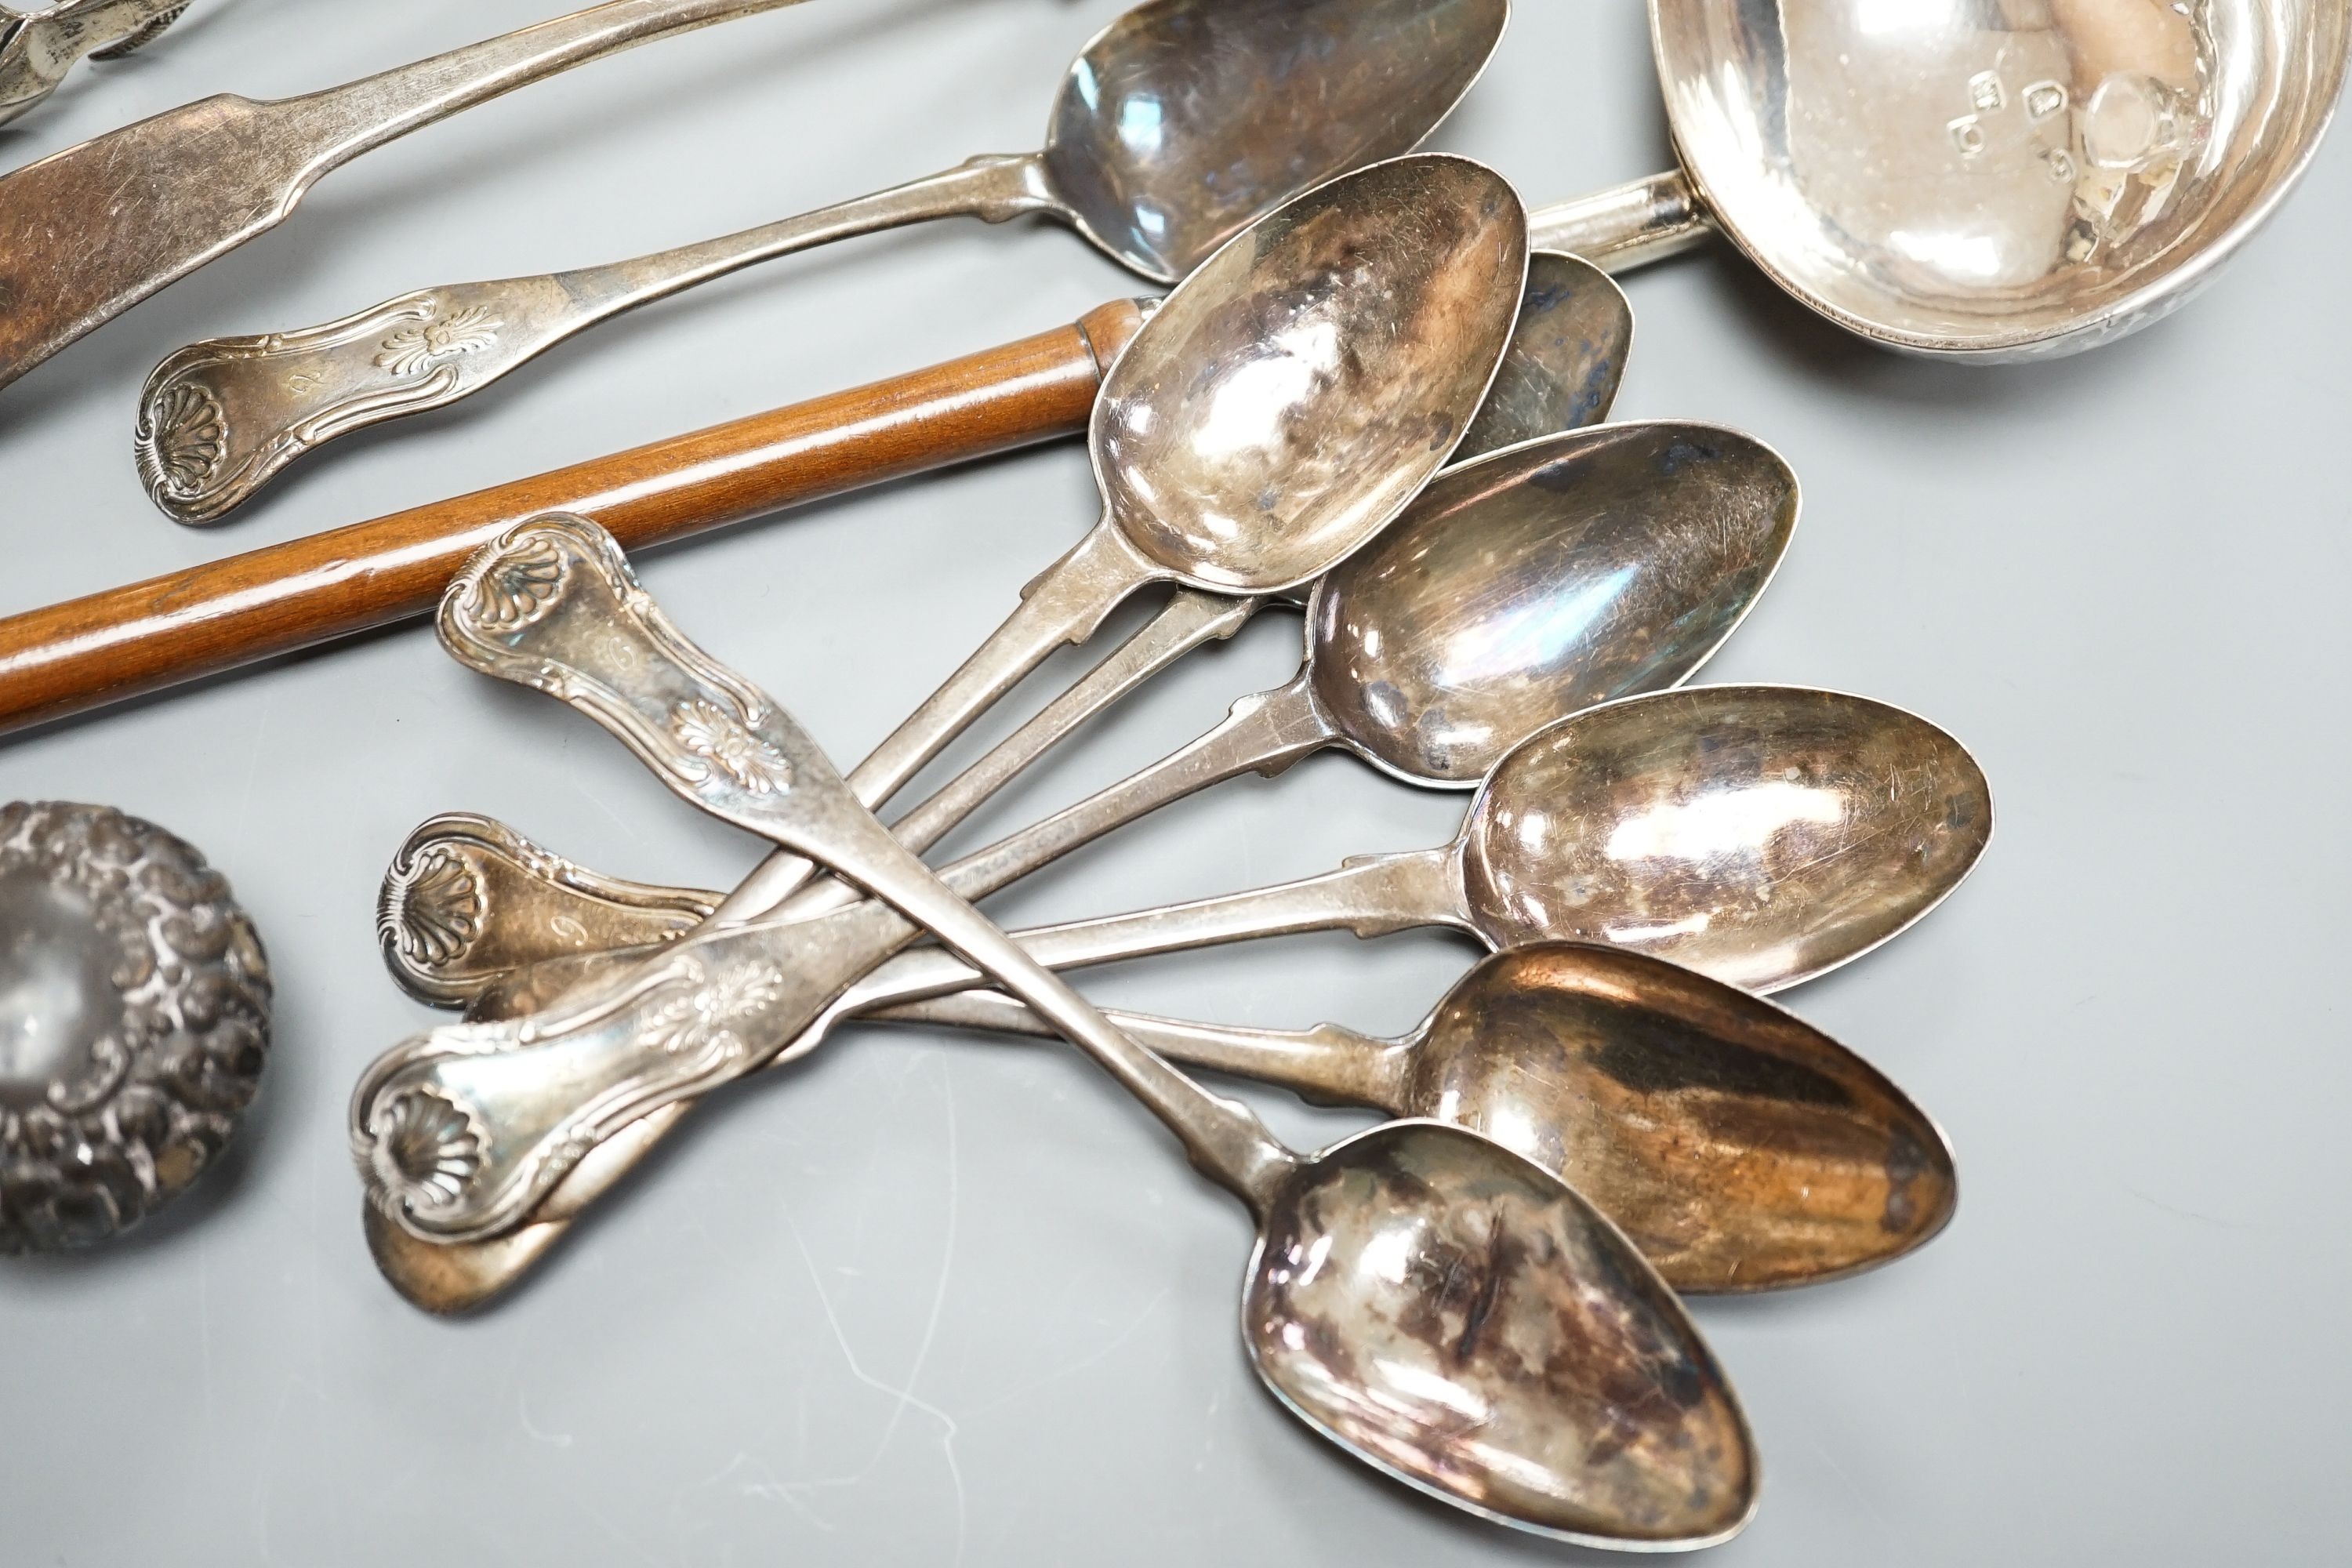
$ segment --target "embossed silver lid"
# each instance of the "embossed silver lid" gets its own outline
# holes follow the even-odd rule
[[[0,1253],[52,1250],[94,1244],[118,1234],[184,1192],[226,1146],[256,1091],[268,1052],[271,983],[262,946],[225,880],[192,846],[153,825],[100,805],[16,802],[0,807]]]

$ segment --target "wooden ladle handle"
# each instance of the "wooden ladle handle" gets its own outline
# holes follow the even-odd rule
[[[1139,304],[1123,300],[1096,309],[1076,323],[915,372],[526,479],[0,619],[0,733],[426,614],[469,554],[519,521],[550,510],[578,512],[599,521],[630,550],[746,521],[782,507],[1084,431],[1102,374],[1142,321]]]

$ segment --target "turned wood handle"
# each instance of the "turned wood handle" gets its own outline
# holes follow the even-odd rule
[[[512,524],[546,511],[571,511],[594,518],[630,551],[750,519],[785,506],[1084,431],[1102,374],[1142,321],[1134,300],[1099,306],[1076,323],[913,373],[489,489],[256,551],[0,620],[0,731],[17,729],[430,612],[466,558]]]

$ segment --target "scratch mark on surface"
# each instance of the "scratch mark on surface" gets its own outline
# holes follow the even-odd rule
[[[781,1480],[746,1485],[745,1494],[783,1500],[829,1531],[803,1505],[803,1497],[820,1490],[853,1489],[866,1480],[879,1465],[909,1408],[933,1418],[941,1429],[941,1448],[955,1499],[956,1546],[951,1563],[961,1564],[968,1542],[967,1493],[954,1446],[960,1428],[955,1417],[914,1392],[933,1347],[943,1311],[956,1247],[960,1205],[960,1157],[951,1077],[944,1056],[931,1055],[940,1065],[945,1112],[943,1142],[947,1170],[945,1238],[932,1297],[920,1341],[900,1387],[867,1373],[848,1340],[815,1259],[788,1209],[782,1216],[845,1363],[855,1379],[894,1401],[891,1415],[866,1461],[850,1475],[803,1481]]]
[[[543,1431],[535,1425],[528,1411],[526,1392],[518,1388],[518,1408],[520,1426],[525,1434],[534,1440],[560,1449],[569,1449],[575,1440],[571,1434]]]
[[[2117,1182],[2117,1185],[2140,1202],[2168,1215],[2231,1231],[2262,1233],[2272,1231],[2273,1227],[2252,1222],[2240,1221],[2185,1208],[2162,1200],[2126,1183]]]

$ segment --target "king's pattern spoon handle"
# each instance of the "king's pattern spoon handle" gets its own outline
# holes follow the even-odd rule
[[[599,952],[675,941],[709,917],[723,893],[639,883],[599,874],[556,855],[498,822],[467,814],[449,814],[421,824],[398,852],[385,876],[378,903],[380,942],[394,978],[413,996],[436,1005],[469,1006],[492,990],[535,999],[567,988]],[[1062,738],[1186,653],[1236,631],[1264,601],[1179,589],[1152,620],[941,790],[893,825],[894,837],[918,852],[929,847]],[[795,919],[855,903],[864,894],[835,878],[806,884],[776,907],[776,913]],[[544,984],[521,973],[551,963],[565,973]],[[865,800],[862,767],[848,777]],[[779,859],[806,863],[780,850]]]
[[[610,537],[583,519],[554,518],[512,530],[454,582],[441,617],[444,644],[469,667],[559,696],[619,737],[679,795],[708,812],[829,864],[982,966],[1104,1065],[1179,1135],[1196,1164],[1253,1203],[1262,1203],[1294,1161],[1246,1109],[1206,1091],[1121,1037],[1100,1015],[937,879],[853,796],[814,745],[763,693],[688,643],[642,590]],[[641,1020],[646,996],[669,994],[654,1016],[688,1018],[687,1052],[739,1065],[759,1055],[752,1032],[772,1039],[778,1005],[803,1002],[827,963],[730,973],[697,971],[703,954],[756,945],[769,931],[738,927],[667,951],[557,1017],[516,1026],[541,1054],[580,1028],[610,1055],[613,1016]],[[511,1184],[540,1196],[611,1124],[594,1114],[614,1097],[609,1085],[547,1084],[543,1104],[577,1103],[530,1130],[543,1151],[530,1180]],[[420,1204],[410,1191],[402,1213],[438,1236],[476,1235],[520,1216],[512,1201],[467,1215],[464,1231],[450,1225],[453,1204]],[[354,1131],[373,1160],[395,1141],[379,1129],[385,1101],[371,1091],[398,1070],[363,1085]],[[647,1047],[649,1073],[681,1046],[639,1035],[617,1046]],[[499,1147],[492,1104],[478,1100],[467,1108],[487,1127],[486,1146]],[[827,960],[871,952],[879,926],[862,942],[829,947]]]
[[[421,289],[313,328],[198,342],[158,363],[142,389],[133,448],[141,478],[152,501],[174,521],[192,525],[219,521],[302,455],[345,434],[464,400],[560,343],[606,320],[734,270],[845,237],[948,216],[970,214],[995,221],[1057,205],[1045,186],[1041,161],[1034,155],[981,158],[922,180],[730,236],[606,265],[543,275]]]

